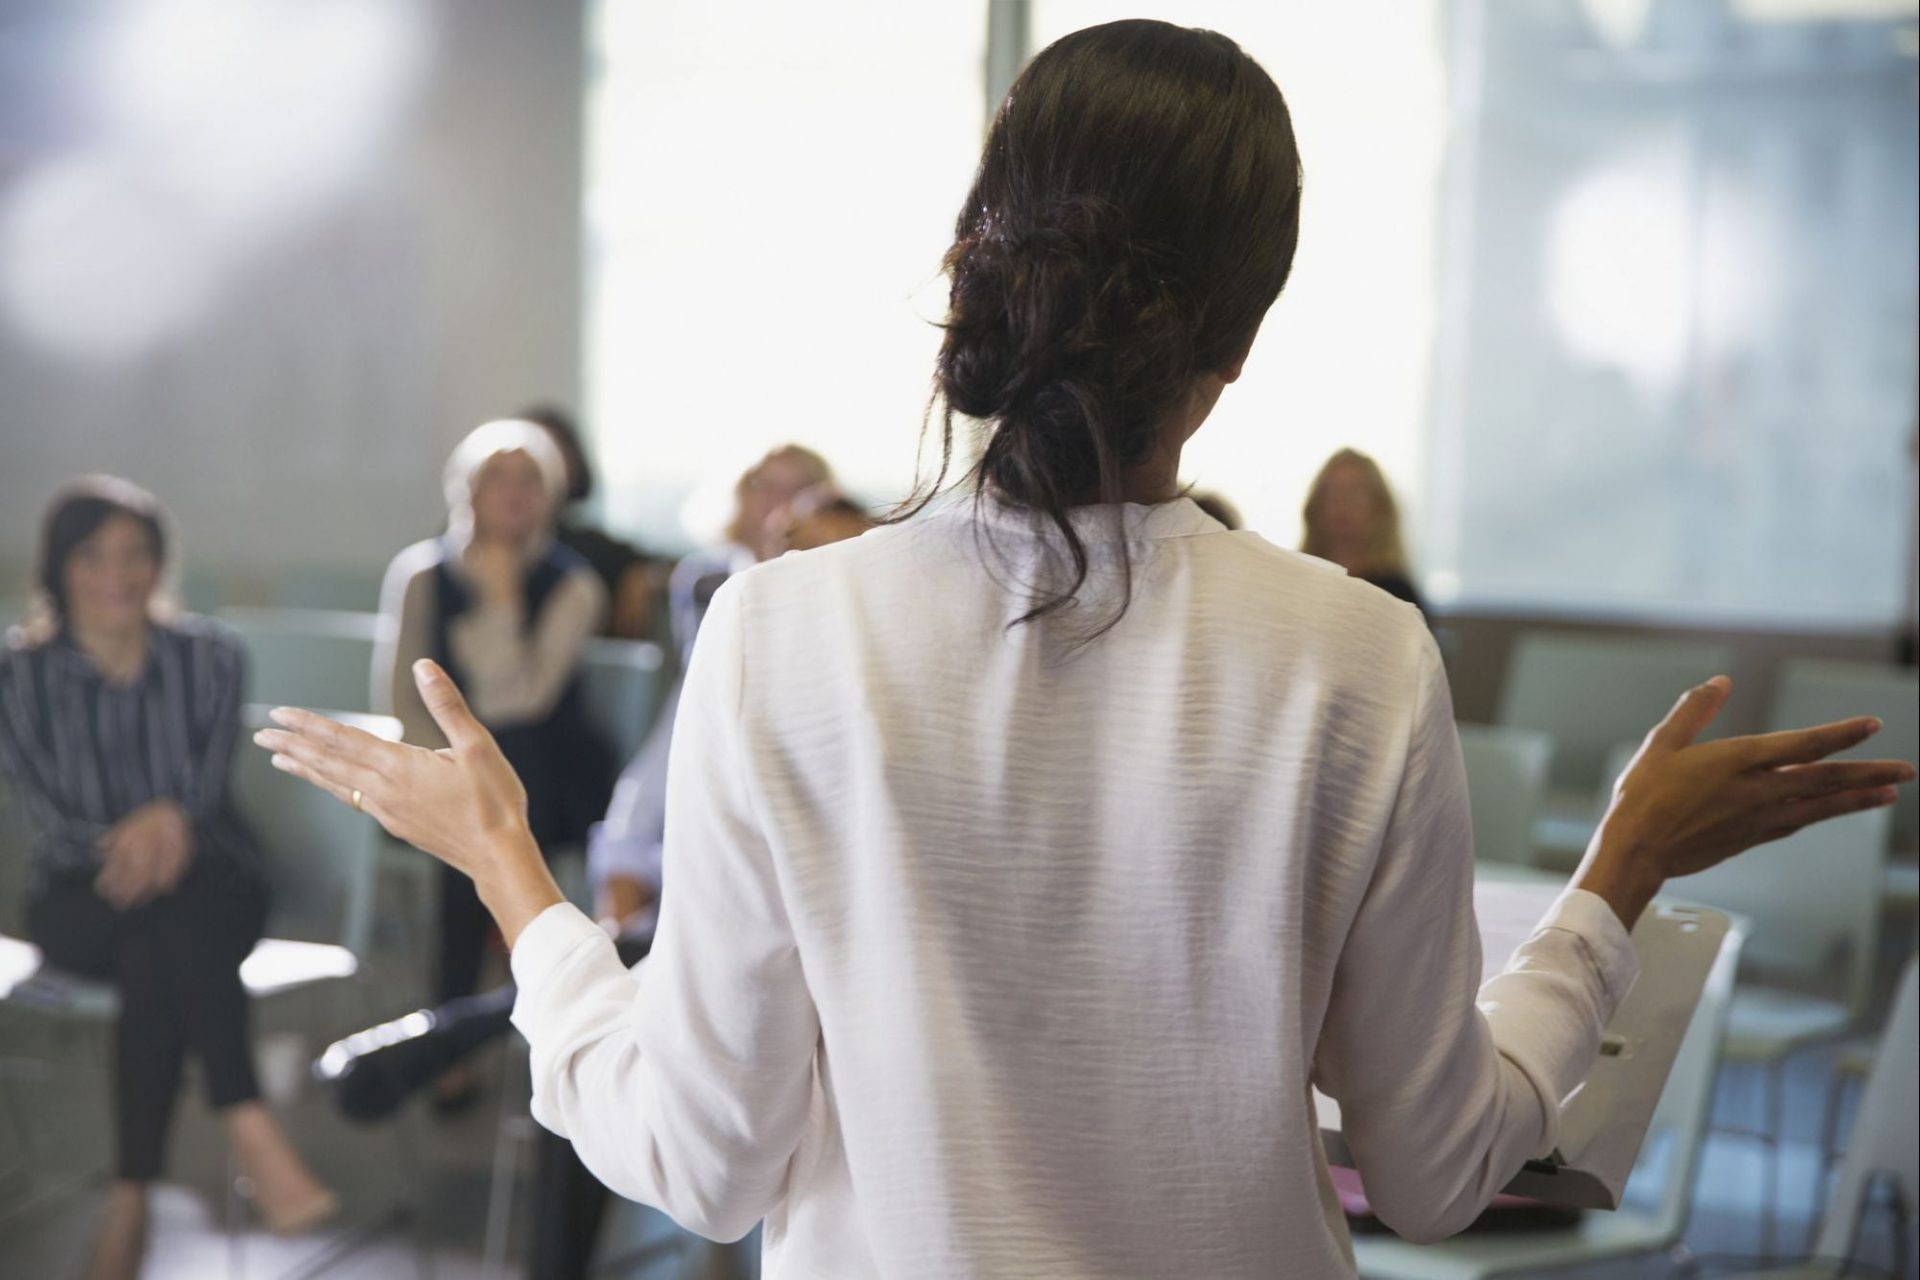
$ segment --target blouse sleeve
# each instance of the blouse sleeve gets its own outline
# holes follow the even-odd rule
[[[569,574],[550,595],[530,630],[519,610],[482,604],[461,615],[448,629],[448,640],[461,669],[465,693],[477,718],[491,727],[508,726],[540,720],[551,712],[577,671],[586,642],[598,629],[606,607],[606,590],[592,570],[582,567]]]
[[[1443,669],[1431,637],[1423,634],[1418,698],[1402,779],[1373,875],[1337,962],[1332,997],[1315,1059],[1316,1085],[1340,1104],[1343,1133],[1375,1211],[1396,1232],[1418,1242],[1442,1238],[1468,1226],[1527,1159],[1547,1155],[1555,1145],[1562,1102],[1584,1078],[1596,1058],[1604,1026],[1634,980],[1638,965],[1630,938],[1612,909],[1591,893],[1568,891],[1499,975],[1481,986],[1482,960],[1473,903],[1472,843],[1464,768]]]
[[[617,1193],[661,1208],[689,1230],[720,1240],[740,1238],[777,1203],[805,1126],[820,1032],[766,834],[752,798],[741,725],[743,648],[735,587],[716,596],[689,671],[676,722],[668,784],[667,873],[672,881],[651,955],[631,972],[621,967],[610,939],[579,911],[564,904],[551,907],[522,931],[511,958],[519,989],[513,1018],[531,1044],[535,1117],[571,1141],[587,1168]]]

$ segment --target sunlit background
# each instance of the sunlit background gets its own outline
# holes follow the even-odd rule
[[[849,0],[833,6],[607,2],[558,7],[393,0],[173,0],[72,4],[10,4],[0,27],[0,371],[5,384],[0,565],[25,562],[37,501],[60,476],[98,466],[139,474],[179,511],[199,590],[226,598],[273,593],[284,574],[345,578],[432,525],[430,477],[460,430],[533,398],[577,404],[602,462],[604,519],[651,547],[677,551],[712,536],[741,462],[783,439],[813,444],[867,501],[889,503],[910,487],[945,289],[937,269],[994,94],[986,5]],[[1189,451],[1188,479],[1225,494],[1274,541],[1294,541],[1306,480],[1332,449],[1352,444],[1378,456],[1405,502],[1419,580],[1443,611],[1572,615],[1685,625],[1857,631],[1893,627],[1912,609],[1911,456],[1915,397],[1915,68],[1912,6],[1868,0],[1250,3],[1162,0],[1155,15],[1229,31],[1273,72],[1292,103],[1307,175],[1300,263],[1239,384]],[[1033,0],[1014,35],[1023,50],[1136,8],[1093,0]]]

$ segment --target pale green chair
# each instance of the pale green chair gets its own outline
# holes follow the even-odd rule
[[[1724,645],[1658,640],[1605,638],[1532,630],[1516,638],[1496,719],[1501,725],[1546,733],[1554,741],[1548,796],[1534,836],[1541,865],[1568,870],[1578,861],[1591,834],[1591,798],[1602,782],[1608,753],[1620,742],[1642,738],[1671,708],[1681,693],[1715,675],[1730,672],[1735,660],[1731,649]]]
[[[282,568],[276,575],[274,583],[274,601],[284,609],[356,612],[378,612],[385,566],[294,565]]]
[[[1750,923],[1741,983],[1729,1014],[1725,1058],[1763,1067],[1763,1116],[1758,1129],[1724,1129],[1760,1141],[1769,1152],[1762,1246],[1769,1253],[1774,1242],[1781,1156],[1785,1060],[1797,1052],[1833,1042],[1851,1033],[1869,1010],[1881,919],[1881,888],[1890,812],[1882,808],[1837,818],[1750,851],[1705,872],[1669,882],[1667,894],[1744,916]]]
[[[1533,865],[1533,831],[1544,800],[1553,747],[1552,739],[1541,732],[1493,726],[1459,725],[1458,730],[1467,778],[1476,861],[1525,866]]]
[[[1683,1237],[1691,1211],[1695,1181],[1704,1147],[1721,1044],[1741,946],[1737,933],[1730,935],[1708,978],[1657,1105],[1621,1206],[1612,1212],[1587,1212],[1575,1226],[1537,1232],[1466,1233],[1439,1243],[1421,1246],[1390,1236],[1365,1235],[1353,1239],[1359,1274],[1372,1280],[1489,1280],[1493,1277],[1537,1277],[1562,1269],[1665,1254],[1684,1259]]]
[[[637,754],[648,737],[665,695],[668,676],[663,648],[653,642],[596,637],[588,642],[582,661],[581,692],[587,718],[612,748],[621,768]]]
[[[1877,1182],[1891,1186],[1896,1259],[1892,1274],[1908,1276],[1915,1256],[1914,1225],[1920,1218],[1920,973],[1911,957],[1905,968],[1887,1025],[1880,1037],[1827,1211],[1822,1217],[1811,1259],[1771,1271],[1747,1273],[1751,1280],[1836,1280],[1840,1276],[1865,1274],[1855,1267],[1853,1258],[1871,1190]]]
[[[370,710],[373,652],[386,624],[378,614],[309,610],[234,608],[223,611],[217,619],[236,633],[249,654],[249,700],[263,704],[326,708],[362,713]]]

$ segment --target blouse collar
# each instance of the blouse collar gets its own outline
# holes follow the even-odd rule
[[[1189,498],[1183,496],[1158,504],[1121,503],[1079,506],[1068,509],[1068,518],[1077,535],[1086,543],[1157,541],[1225,531],[1225,527],[1211,517]],[[1016,506],[985,495],[977,501],[965,497],[953,505],[956,512],[998,530],[1044,537],[1055,531],[1053,522],[1030,508]]]

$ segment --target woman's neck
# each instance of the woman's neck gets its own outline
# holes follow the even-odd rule
[[[1119,497],[1121,502],[1153,505],[1171,501],[1180,495],[1179,472],[1181,444],[1168,441],[1163,435],[1162,446],[1143,463],[1122,472]]]
[[[93,628],[79,621],[70,623],[69,632],[75,646],[113,683],[128,683],[137,676],[144,665],[150,633],[150,626],[143,620],[133,627],[108,629]]]

